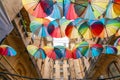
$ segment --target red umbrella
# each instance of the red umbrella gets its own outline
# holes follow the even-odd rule
[[[34,16],[38,18],[45,17],[51,14],[53,10],[53,1],[51,0],[22,0],[23,5],[28,12]]]
[[[97,20],[96,21],[92,21],[92,24],[90,25],[90,29],[93,36],[95,37],[99,37],[99,36],[102,32],[104,28],[104,27],[103,23]]]
[[[66,19],[73,20],[81,16],[85,10],[87,6],[88,2],[88,0],[83,0],[85,1],[79,0],[74,0],[76,1],[71,0],[67,2],[65,6],[65,7],[68,6],[70,6],[64,9],[67,10],[65,14]]]

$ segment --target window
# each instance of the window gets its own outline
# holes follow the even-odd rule
[[[111,63],[108,67],[108,77],[111,77],[120,75],[120,65],[116,62],[115,61]],[[114,80],[116,79],[112,79],[110,80]]]
[[[62,46],[69,47],[69,39],[66,37],[62,38],[53,38],[53,46]]]

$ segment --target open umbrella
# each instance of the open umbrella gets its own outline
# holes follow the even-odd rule
[[[70,21],[65,19],[66,18],[60,18],[62,19],[57,19],[50,22],[47,29],[48,32],[51,37],[58,38],[65,37],[65,29],[67,25],[67,23],[68,25]]]
[[[71,21],[66,19],[65,17],[64,17],[60,19],[59,22],[61,30],[62,37],[63,36],[67,36],[65,34],[65,30],[67,26]]]
[[[50,13],[50,17],[55,19],[59,19],[63,17],[63,0],[54,0],[53,10],[51,14]]]
[[[118,51],[116,47],[112,46],[106,46],[104,47],[105,49],[105,54],[117,54]]]
[[[66,12],[65,12],[65,17],[66,17],[66,19],[68,19],[68,20],[73,20],[79,17],[83,14],[84,11],[84,12],[87,6],[88,3],[88,0],[71,0],[70,1],[65,3],[67,5],[65,5],[65,9],[64,9]],[[66,7],[68,7],[66,8]],[[65,0],[66,1],[66,0]],[[67,11],[66,10],[67,10]]]
[[[105,13],[104,16],[108,18],[115,18],[120,16],[120,0],[109,0],[109,4],[108,5]]]
[[[33,33],[38,36],[41,37],[47,37],[49,35],[47,31],[47,27],[50,21],[49,19],[43,18],[35,18],[30,24],[30,29],[32,32]]]
[[[72,53],[70,49],[66,48],[63,46],[56,46],[55,45],[54,50],[56,53],[57,54],[62,56],[60,57],[63,58],[68,59],[72,58]],[[61,54],[62,54],[63,55],[61,55]]]
[[[85,41],[81,42],[80,43],[76,45],[76,49],[79,50],[77,52],[79,53],[79,57],[81,57],[81,55],[84,56],[88,57],[89,51],[89,43]],[[76,54],[77,54],[77,53],[76,52]],[[80,55],[80,53],[81,53],[81,54]]]
[[[102,32],[104,28],[104,25],[101,21],[97,20],[93,20],[90,24],[90,28],[91,32],[94,37],[99,37]]]
[[[73,48],[72,52],[74,60],[75,59],[77,59],[83,57],[83,56],[80,51],[76,46],[75,48]]]
[[[0,45],[0,53],[1,55],[10,56],[15,56],[17,53],[13,48],[7,45]]]
[[[33,45],[28,45],[27,48],[28,52],[33,56],[36,58],[40,58],[45,59],[46,57],[45,51],[41,48],[37,47]]]
[[[97,57],[101,54],[103,50],[103,46],[100,44],[92,44],[94,45],[90,46],[90,50],[92,55],[92,57]]]
[[[79,34],[85,39],[92,39],[93,37],[92,33],[91,33],[89,24],[86,22],[85,22],[81,24],[78,29]]]
[[[50,36],[55,38],[59,38],[62,37],[62,32],[60,26],[58,18],[57,20],[51,21],[48,26],[47,30]]]
[[[105,19],[103,23],[104,23],[105,27],[105,30],[104,30],[107,34],[107,36],[106,35],[105,33],[104,37],[110,37],[111,36],[117,33],[118,29],[120,29],[120,22],[118,20],[114,19]]]
[[[42,18],[47,16],[51,14],[53,10],[53,1],[51,0],[22,0],[23,5],[28,12],[34,16],[38,18]]]
[[[70,22],[67,26],[65,30],[65,33],[68,38],[73,39],[80,37],[79,36],[77,28],[74,26],[72,22]]]
[[[119,38],[115,41],[114,46],[115,47],[116,47],[118,51],[117,55],[120,55],[120,38]]]
[[[95,19],[100,17],[105,11],[108,4],[109,0],[88,0],[88,2],[89,2],[85,11],[83,15],[82,16],[83,18],[88,19]]]
[[[45,52],[48,57],[55,60],[56,59],[61,59],[62,57],[62,52],[57,48],[54,49],[54,47],[44,46],[43,48]]]

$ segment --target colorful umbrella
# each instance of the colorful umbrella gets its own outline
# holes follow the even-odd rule
[[[62,37],[62,33],[60,27],[59,20],[57,19],[58,20],[51,21],[49,25],[48,26],[47,30],[50,36],[55,38],[59,38]]]
[[[66,48],[63,46],[55,46],[54,49],[56,51],[56,55],[57,54],[63,56],[60,58],[64,58],[68,59],[72,58],[72,53],[70,49]],[[62,54],[63,55],[61,55],[61,54]]]
[[[50,17],[54,18],[55,19],[59,19],[63,17],[63,0],[54,0],[53,10],[51,14],[50,13]]]
[[[27,48],[28,52],[33,56],[36,58],[40,58],[45,59],[46,57],[45,51],[41,48],[37,47],[33,45],[28,45]]]
[[[13,48],[7,45],[0,45],[0,54],[2,55],[4,55],[7,56],[5,55],[10,56],[15,56],[17,53]]]
[[[75,28],[72,22],[68,24],[65,30],[65,33],[68,38],[73,39],[80,37],[79,36],[78,31],[76,27]]]
[[[50,24],[49,24],[47,29],[49,34],[53,37],[56,38],[66,37],[65,36],[65,29],[67,25],[67,23],[68,25],[70,21],[65,19],[66,18],[60,18],[62,19],[57,19],[50,22]]]
[[[88,57],[88,54],[89,54],[89,43],[85,41],[81,42],[79,44],[76,45],[77,50],[79,50],[80,51],[80,53],[78,52],[79,54],[81,53],[82,54],[82,56],[85,56]],[[80,56],[81,56],[81,55]]]
[[[116,47],[112,46],[105,46],[105,54],[117,54],[117,50],[118,51]]]
[[[88,19],[94,19],[98,18],[105,12],[107,5],[109,1],[110,0],[100,0],[102,1],[98,0],[88,0],[89,3],[83,15],[82,16],[83,18]]]
[[[81,17],[85,19],[95,19],[95,17],[92,6],[90,5],[92,4],[88,4],[88,5],[84,13]]]
[[[66,19],[71,20],[73,20],[81,16],[85,10],[86,6],[87,8],[88,0],[83,0],[85,1],[81,0],[69,0],[71,1],[64,3],[66,4],[65,7],[65,12],[66,10],[65,15]],[[65,0],[65,1],[66,1],[67,0]],[[67,8],[66,9],[66,7],[67,7]]]
[[[64,17],[60,19],[59,22],[61,30],[62,37],[63,36],[67,36],[65,34],[65,30],[67,26],[71,21],[66,19],[66,17],[65,19]]]
[[[74,48],[72,51],[73,57],[75,59],[77,59],[83,57],[83,56],[78,48]]]
[[[93,20],[90,25],[90,28],[91,32],[94,37],[99,37],[102,32],[104,28],[104,26],[102,22],[98,20]]]
[[[104,16],[108,18],[115,18],[120,16],[120,0],[109,0],[109,3]]]
[[[120,55],[120,38],[119,38],[115,41],[114,46],[115,47],[116,47],[118,51],[118,53],[116,54]]]
[[[53,47],[45,46],[43,48],[45,52],[48,57],[55,60],[56,59],[61,59],[62,58],[62,54],[60,50],[58,48],[54,49]]]
[[[22,0],[23,5],[28,12],[34,16],[38,18],[42,18],[47,16],[51,14],[53,10],[53,1],[51,0]]]
[[[51,20],[49,20],[45,18],[35,18],[30,24],[30,29],[32,32],[33,33],[38,36],[41,37],[47,37],[49,35],[47,31],[47,27],[50,21]]]
[[[114,19],[108,19],[104,20],[106,22],[104,22],[107,35],[107,37],[109,37],[117,33],[118,29],[120,29],[120,22],[118,20]],[[106,37],[106,36],[105,35],[105,37]]]
[[[78,29],[79,34],[85,39],[92,39],[93,37],[89,27],[90,27],[87,22],[83,22],[85,23],[82,23]]]
[[[103,50],[103,46],[100,44],[93,44],[90,48],[92,55],[92,57],[96,57],[100,55],[101,54]]]
[[[82,18],[78,18],[73,21],[72,22],[74,26],[78,29],[80,25],[84,22],[86,21]]]

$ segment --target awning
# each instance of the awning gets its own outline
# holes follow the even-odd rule
[[[1,2],[0,3],[0,42],[13,30],[13,26],[7,15]]]

